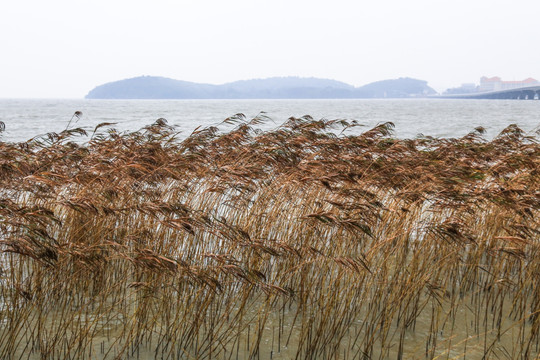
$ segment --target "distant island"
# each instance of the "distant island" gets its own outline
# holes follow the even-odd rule
[[[400,98],[421,97],[436,94],[435,90],[428,86],[426,81],[409,78],[403,78],[374,82],[360,87],[356,87],[339,81],[319,78],[277,77],[263,79],[243,80],[219,85],[196,83],[155,76],[142,76],[108,83],[98,86],[89,92],[85,98],[90,99],[331,99],[364,98]]]

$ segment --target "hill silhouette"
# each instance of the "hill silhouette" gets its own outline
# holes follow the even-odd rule
[[[426,81],[408,78],[403,78],[374,82],[361,87],[356,87],[336,80],[313,78],[289,77],[277,77],[262,79],[243,80],[219,85],[196,83],[155,76],[143,76],[107,83],[96,87],[85,96],[89,99],[284,99],[381,98],[396,98],[417,97],[435,94],[434,90],[428,86]]]

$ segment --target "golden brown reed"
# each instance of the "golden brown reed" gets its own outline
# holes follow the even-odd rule
[[[539,185],[540,145],[512,124],[492,141],[483,140],[481,127],[461,139],[422,138],[403,140],[391,138],[392,123],[384,123],[356,137],[340,131],[357,124],[341,120],[314,120],[308,116],[292,119],[270,132],[254,130],[265,116],[246,121],[240,113],[224,122],[235,127],[226,133],[214,127],[198,129],[182,141],[163,118],[137,132],[119,133],[105,124],[96,127],[87,143],[74,142],[74,136],[87,134],[83,129],[72,129],[18,143],[0,143],[0,271],[0,358],[80,359],[109,358],[209,359],[282,358],[286,359],[487,358],[532,359],[538,356],[540,321],[540,196]]]

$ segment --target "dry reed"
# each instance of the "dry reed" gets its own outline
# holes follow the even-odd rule
[[[460,139],[421,138],[404,140],[391,138],[392,123],[384,123],[355,137],[341,131],[356,124],[341,120],[315,120],[309,117],[293,118],[272,131],[262,132],[254,128],[266,118],[260,116],[248,121],[241,113],[224,121],[235,128],[225,133],[217,127],[198,129],[183,141],[163,118],[136,132],[120,133],[103,123],[94,129],[86,144],[75,139],[88,133],[79,127],[17,143],[0,142],[0,358],[5,359],[261,359],[436,359],[533,359],[539,355],[540,305],[540,147],[535,136],[527,136],[514,124],[490,141],[483,139],[481,127]]]

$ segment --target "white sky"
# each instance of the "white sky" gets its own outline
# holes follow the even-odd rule
[[[466,82],[478,82],[481,76],[500,76],[505,80],[519,80],[529,77],[540,79],[540,54],[538,22],[540,15],[540,0],[391,0],[355,1],[349,0],[148,0],[5,0],[0,8],[0,98],[79,98],[99,84],[142,75],[164,76],[180,80],[218,84],[237,80],[278,76],[294,76],[331,78],[357,86],[384,79],[410,77],[425,80],[439,92]]]

